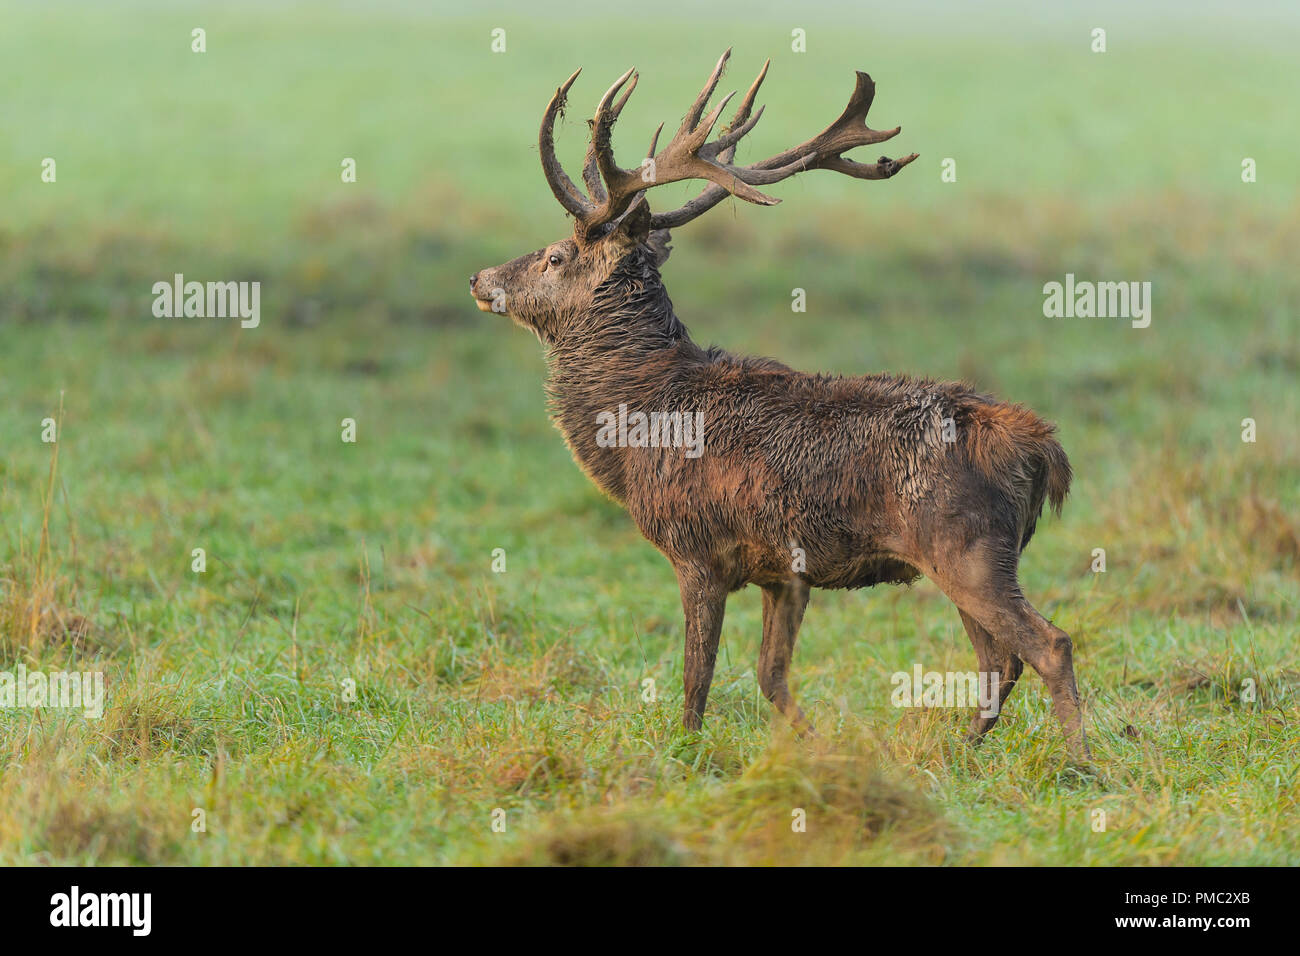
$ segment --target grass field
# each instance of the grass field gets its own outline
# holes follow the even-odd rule
[[[954,3],[871,16],[849,3],[791,15],[780,4],[664,5],[657,21],[516,3],[479,15],[421,4],[1,4],[0,21],[0,669],[103,671],[108,691],[102,720],[52,708],[0,708],[0,863],[297,864],[661,863],[1136,864],[1300,864],[1300,426],[1300,213],[1294,97],[1300,17],[1284,8],[1085,6],[1074,14]],[[796,741],[756,687],[760,593],[732,596],[704,732],[681,729],[681,608],[671,567],[573,465],[543,403],[544,358],[532,336],[472,307],[467,276],[566,234],[537,162],[536,125],[555,85],[584,66],[559,142],[571,165],[581,160],[586,110],[628,65],[643,71],[615,144],[629,155],[661,120],[672,127],[725,47],[736,48],[724,89],[743,88],[766,56],[773,60],[747,162],[809,136],[840,112],[858,67],[877,79],[873,126],[905,126],[890,150],[922,157],[890,183],[814,174],[771,188],[786,201],[770,210],[728,204],[677,234],[664,280],[696,340],[846,375],[888,370],[967,380],[1056,420],[1077,476],[1062,519],[1044,518],[1021,567],[1027,595],[1072,636],[1095,762],[1072,767],[1040,680],[1028,674],[984,746],[963,743],[967,710],[892,708],[891,673],[976,667],[957,613],[933,585],[814,594],[795,656],[795,689],[823,739]],[[153,318],[151,286],[173,276],[262,281],[262,321]],[[1065,277],[1152,282],[1153,321],[1044,318],[1042,285]],[[791,53],[791,29],[807,30],[808,53]],[[357,183],[340,182],[342,158],[357,159]],[[207,29],[207,53],[190,52],[193,27]],[[1107,53],[1090,51],[1092,28],[1107,29]],[[490,52],[492,28],[506,28],[507,52]],[[807,290],[808,312],[790,312],[794,287]],[[43,419],[59,421],[58,442],[42,442]],[[357,421],[357,442],[341,441],[342,419]]]

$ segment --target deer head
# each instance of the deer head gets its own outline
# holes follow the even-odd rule
[[[669,144],[656,153],[662,123],[652,138],[646,158],[634,169],[621,168],[613,158],[611,130],[638,81],[636,70],[626,71],[603,96],[590,123],[591,133],[582,175],[585,193],[570,179],[556,158],[552,132],[580,69],[558,88],[545,112],[538,137],[544,174],[556,199],[575,220],[573,234],[536,251],[470,277],[470,290],[481,310],[504,313],[536,333],[543,342],[554,343],[588,311],[599,288],[632,255],[641,273],[655,273],[668,256],[669,229],[691,222],[730,195],[760,205],[773,205],[781,201],[757,190],[810,169],[826,169],[867,180],[889,179],[918,156],[914,153],[897,160],[882,156],[873,164],[858,163],[841,155],[850,149],[891,139],[902,129],[875,131],[864,122],[874,97],[875,86],[868,74],[858,71],[855,89],[842,115],[815,138],[747,167],[732,164],[737,144],[760,120],[763,110],[753,111],[753,104],[771,61],[765,63],[730,121],[715,140],[708,140],[733,91],[706,114],[706,108],[732,51],[724,52]],[[651,213],[645,193],[652,187],[694,178],[710,183],[696,198],[671,212]]]

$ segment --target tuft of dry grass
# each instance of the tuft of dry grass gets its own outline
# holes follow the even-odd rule
[[[594,810],[594,820],[567,819],[502,856],[498,862],[503,865],[550,866],[672,866],[697,862],[683,842],[651,814],[609,816]]]

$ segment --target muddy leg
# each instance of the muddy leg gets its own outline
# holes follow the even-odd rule
[[[759,660],[758,676],[760,687],[769,701],[786,716],[801,734],[812,732],[812,727],[790,693],[788,686],[788,676],[795,642],[809,596],[809,588],[802,580],[794,579],[784,585],[763,588],[763,635]]]
[[[1042,676],[1052,696],[1055,713],[1063,728],[1072,752],[1077,759],[1086,760],[1091,756],[1086,740],[1072,658],[1073,643],[1068,634],[1048,621],[1022,597],[1015,612],[1022,622],[1022,630],[1031,632],[1035,637],[1024,641],[1032,646],[1032,656],[1027,656],[1022,649],[1021,654]]]
[[[961,618],[976,652],[982,682],[989,679],[984,675],[993,674],[997,683],[997,709],[992,715],[986,716],[978,710],[972,718],[967,737],[970,741],[977,742],[994,727],[998,720],[1002,709],[1023,670],[1023,663],[1016,654],[997,646],[990,633],[964,611],[960,611]]]
[[[689,730],[700,730],[714,669],[725,608],[727,589],[717,576],[702,568],[684,565],[676,567],[685,619],[684,690],[684,707],[683,724]]]
[[[1072,658],[1072,643],[1068,635],[1045,619],[1025,598],[1016,579],[1015,567],[1018,554],[1012,544],[984,541],[963,550],[958,560],[946,560],[942,571],[932,564],[929,574],[964,614],[968,615],[994,638],[997,643],[1009,649],[1038,672],[1052,696],[1055,713],[1062,726],[1071,753],[1078,761],[1090,758],[1083,726]]]

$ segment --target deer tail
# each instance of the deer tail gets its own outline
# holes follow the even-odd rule
[[[1059,515],[1071,484],[1072,470],[1065,451],[1055,437],[1056,427],[1020,405],[990,402],[971,405],[965,447],[972,464],[989,479],[1010,491],[1021,507],[1022,549],[1028,543],[1045,500],[1049,502],[1054,513]]]

